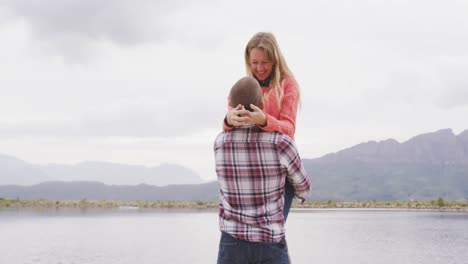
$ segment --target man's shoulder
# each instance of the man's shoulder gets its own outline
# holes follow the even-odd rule
[[[281,134],[278,137],[277,145],[279,145],[280,147],[284,147],[291,148],[289,147],[295,148],[295,144],[293,139],[286,134],[281,133],[277,132],[275,133]]]
[[[287,144],[292,143],[293,143],[293,140],[286,134],[278,132],[272,132],[262,131],[261,134],[261,138],[266,141],[268,141],[272,143],[277,145],[287,143]]]
[[[223,131],[219,133],[216,137],[214,142],[215,146],[220,144],[224,142],[227,134],[230,134],[228,133],[232,130],[227,130],[229,131]]]

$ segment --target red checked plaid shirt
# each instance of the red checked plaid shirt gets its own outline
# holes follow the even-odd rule
[[[284,205],[284,188],[286,176],[293,186],[297,197],[303,197],[310,189],[311,184],[301,163],[299,155],[293,141],[286,135],[275,132],[265,132],[256,126],[243,126],[219,134],[214,145],[216,164],[216,170],[220,187],[219,222],[220,230],[229,234],[239,239],[254,242],[279,242],[285,236],[283,211]]]

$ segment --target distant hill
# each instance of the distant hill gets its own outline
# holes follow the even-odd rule
[[[174,164],[164,164],[159,166],[153,167],[120,164],[107,162],[87,161],[72,165],[57,164],[41,165],[34,165],[13,157],[4,155],[0,155],[0,185],[32,185],[48,181],[94,181],[107,184],[126,185],[131,185],[146,184],[158,186],[163,186],[171,184],[198,184],[203,182],[199,175],[192,170],[182,166]]]
[[[72,165],[51,164],[38,167],[52,178],[61,181],[94,181],[107,184],[120,185],[132,185],[145,184],[159,186],[163,186],[171,184],[198,184],[203,182],[199,175],[192,170],[182,166],[174,164],[165,164],[155,167],[150,167],[134,165],[129,165],[106,162],[87,161]]]
[[[435,132],[419,135],[405,142],[400,143],[392,139],[379,142],[371,141],[313,160],[304,160],[304,165],[310,176],[314,185],[310,198],[317,200],[429,200],[441,197],[452,200],[468,200],[468,129],[457,136],[449,128]]]
[[[11,156],[5,155],[0,154],[0,185],[16,184],[19,185],[28,185],[37,183],[45,181],[49,181],[54,178],[49,177],[45,172],[35,166],[24,161]]]
[[[451,129],[444,129],[436,132],[423,134],[416,136],[405,142],[401,143],[393,139],[389,139],[381,142],[371,141],[359,144],[350,148],[332,154],[328,154],[318,160],[325,162],[340,161],[357,161],[373,163],[378,162],[415,163],[464,163],[468,162],[468,130],[463,131],[460,135],[456,136]]]
[[[312,200],[430,200],[442,197],[447,200],[468,200],[468,129],[456,136],[449,128],[435,132],[419,135],[403,143],[390,139],[378,142],[370,141],[315,159],[303,159],[304,166],[312,180],[313,188],[308,198]],[[82,182],[83,175],[101,181],[134,175],[132,179],[142,180],[147,171],[157,171],[150,168],[104,163],[86,163],[73,166],[43,168],[39,170],[24,162],[8,157],[0,156],[0,173],[5,173],[27,180],[21,173],[25,171],[42,179],[57,175],[67,174],[68,180],[73,180],[77,182],[47,182],[32,186],[0,186],[0,197],[28,199],[83,199],[148,200],[187,200],[212,201],[218,199],[218,183],[214,182],[204,184],[174,185],[159,187],[148,185],[107,185],[96,182]],[[141,171],[136,174],[129,174],[133,171]],[[166,174],[171,176],[164,179],[173,177],[170,171]],[[69,173],[62,173],[68,169]],[[0,174],[1,180],[4,174]]]
[[[83,199],[94,200],[150,200],[152,201],[159,200],[190,201],[212,201],[217,200],[219,187],[217,182],[187,185],[172,185],[160,187],[143,184],[133,186],[123,185],[107,185],[97,182],[47,182],[31,186],[0,186],[0,197],[14,199],[38,199],[61,200],[79,200]]]

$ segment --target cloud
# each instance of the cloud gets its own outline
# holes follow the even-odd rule
[[[436,74],[440,86],[440,91],[439,95],[436,99],[436,103],[440,108],[448,109],[463,106],[468,106],[468,62],[468,56],[464,57],[460,57],[456,60],[450,59],[440,66]]]
[[[57,54],[71,60],[81,60],[99,54],[100,42],[110,42],[120,46],[131,46],[149,43],[155,44],[164,43],[171,40],[182,41],[183,37],[172,34],[175,23],[181,26],[190,24],[189,20],[175,20],[177,12],[190,8],[190,4],[180,0],[170,1],[163,1],[141,0],[137,1],[109,0],[94,1],[90,0],[65,0],[61,1],[49,0],[39,1],[17,0],[4,0],[2,9],[9,11],[9,16],[25,21],[29,26],[34,38],[34,46],[39,45],[43,51],[53,54]],[[202,1],[198,4],[202,5],[207,1]]]
[[[167,27],[163,22],[163,17],[174,11],[181,3],[181,1],[173,1],[167,2],[146,0],[134,2],[114,0],[91,1],[75,0],[53,1],[36,1],[16,0],[14,1],[6,1],[8,7],[12,13],[28,21],[33,29],[37,37],[50,40],[59,39],[70,35],[74,35],[79,39],[85,40],[90,39],[108,39],[121,44],[132,44],[152,39],[157,41],[163,39]]]
[[[95,138],[112,137],[145,138],[170,138],[190,135],[198,133],[202,131],[213,129],[221,129],[223,113],[220,109],[219,104],[206,104],[202,103],[197,107],[190,106],[190,108],[180,107],[184,104],[168,106],[163,105],[145,106],[123,106],[117,109],[105,111],[89,113],[81,119],[72,121],[49,120],[21,123],[6,122],[0,123],[0,136],[5,137],[61,137],[65,138],[76,137],[91,137]]]
[[[208,104],[202,104],[198,107],[194,104],[188,107],[184,107],[184,103],[179,104],[172,104],[165,106],[131,106],[130,108],[104,113],[88,118],[82,123],[84,130],[92,136],[109,136],[132,137],[166,137],[166,138],[190,135],[204,130],[216,127],[221,128],[222,120],[222,113],[220,113]]]
[[[381,85],[368,89],[366,94],[366,100],[375,107],[395,104],[407,104],[415,106],[422,105],[431,105],[444,110],[465,105],[468,105],[468,78],[466,74],[468,71],[467,56],[460,56],[456,57],[429,57],[424,60],[417,61],[403,60],[393,65],[388,71]]]

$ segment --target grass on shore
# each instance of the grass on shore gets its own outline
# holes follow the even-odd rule
[[[85,199],[77,200],[47,200],[43,199],[35,200],[13,200],[0,198],[0,208],[94,208],[98,209],[101,208],[106,209],[124,207],[153,208],[193,208],[197,209],[214,208],[218,206],[217,202],[186,201],[127,201],[105,200],[89,200]]]
[[[126,201],[104,200],[89,200],[85,199],[77,200],[46,200],[42,199],[36,200],[30,200],[8,199],[0,198],[0,208],[91,208],[115,208],[126,207],[149,208],[186,208],[195,209],[218,208],[218,202],[212,201]],[[312,201],[301,204],[297,202],[293,202],[293,208],[390,208],[413,209],[424,209],[459,210],[468,211],[468,202],[450,201],[445,201],[442,197],[436,200],[428,201],[349,201],[345,202],[337,201]]]
[[[303,204],[298,203],[294,203],[293,206],[299,208],[390,208],[413,209],[440,209],[461,210],[468,211],[468,202],[454,201],[446,201],[440,197],[439,199],[430,201],[343,201],[345,202],[331,200],[327,201],[322,201],[306,202]]]

